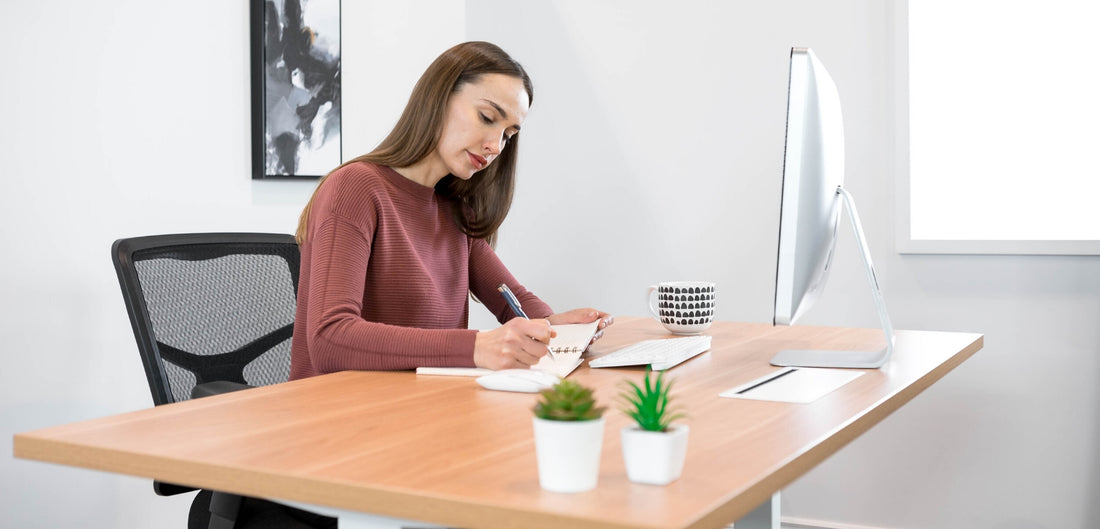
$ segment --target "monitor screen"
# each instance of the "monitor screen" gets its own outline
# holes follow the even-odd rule
[[[786,138],[783,172],[774,314],[774,324],[779,325],[792,325],[812,304],[824,286],[835,245],[840,199],[837,190],[844,182],[844,134],[839,97],[836,86],[822,64],[809,48],[793,48],[790,57]]]

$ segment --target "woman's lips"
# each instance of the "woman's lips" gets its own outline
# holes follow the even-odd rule
[[[477,170],[483,169],[488,163],[486,159],[482,157],[467,151],[467,153],[472,163]]]

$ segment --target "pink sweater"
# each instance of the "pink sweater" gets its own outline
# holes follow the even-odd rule
[[[476,330],[467,330],[470,291],[503,323],[514,316],[495,287],[507,282],[531,318],[550,316],[552,309],[516,281],[484,239],[468,238],[452,219],[453,204],[437,195],[434,190],[409,180],[388,167],[355,162],[331,174],[316,195],[309,219],[307,241],[301,248],[301,266],[292,349],[291,380],[342,370],[397,370],[428,366],[472,366]]]

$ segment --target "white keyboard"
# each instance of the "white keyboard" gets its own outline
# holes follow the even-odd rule
[[[668,369],[710,349],[711,343],[711,336],[696,336],[660,339],[642,341],[589,361],[589,366],[595,368],[640,365],[650,364],[653,370],[659,371]]]

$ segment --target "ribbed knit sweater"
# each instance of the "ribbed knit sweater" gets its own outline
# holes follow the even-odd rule
[[[530,318],[547,317],[552,309],[517,282],[485,240],[466,236],[453,219],[453,203],[437,195],[433,189],[409,180],[392,169],[364,162],[349,164],[330,175],[315,196],[309,219],[306,243],[301,246],[301,266],[292,349],[291,380],[342,370],[400,370],[426,366],[472,366],[476,330],[467,330],[470,291],[503,323],[514,316],[496,289],[500,283],[508,283]]]

